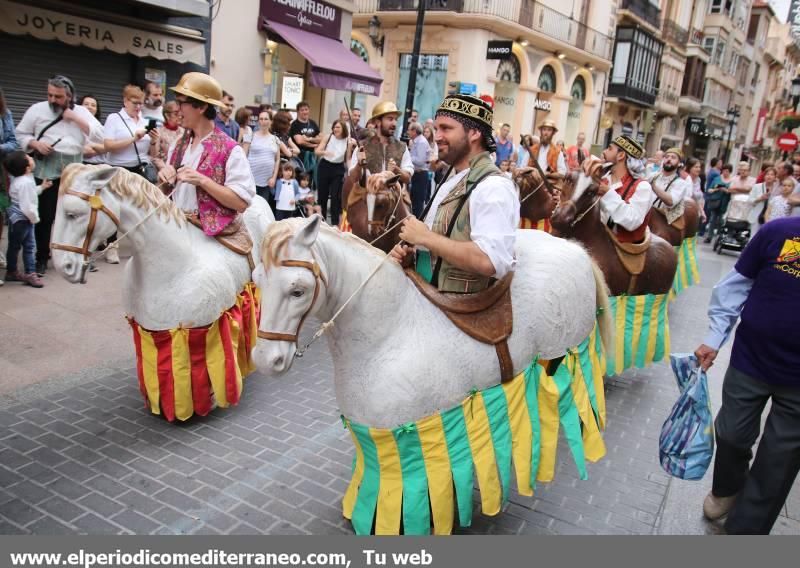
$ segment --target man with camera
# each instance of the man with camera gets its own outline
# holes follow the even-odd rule
[[[44,275],[50,254],[50,238],[56,210],[61,175],[64,167],[72,163],[80,163],[83,158],[83,149],[87,142],[103,144],[103,127],[85,107],[76,104],[75,87],[70,79],[61,75],[57,75],[48,80],[47,100],[32,105],[26,112],[16,128],[16,137],[21,149],[34,154],[36,165],[34,172],[37,185],[47,178],[53,184],[40,195],[38,204],[40,221],[35,228],[36,246],[36,266],[38,274]]]

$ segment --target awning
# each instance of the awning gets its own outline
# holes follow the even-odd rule
[[[382,79],[381,75],[339,41],[268,20],[264,20],[265,27],[274,32],[301,54],[311,65],[310,83],[316,87],[355,92],[370,95],[379,95]]]

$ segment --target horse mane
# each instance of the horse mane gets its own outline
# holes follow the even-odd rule
[[[107,186],[110,191],[119,197],[130,199],[135,206],[146,211],[159,206],[158,216],[167,221],[173,220],[181,227],[185,221],[184,213],[175,205],[173,201],[167,198],[160,189],[141,176],[122,168],[116,167],[116,173],[111,179]],[[110,167],[105,165],[87,165],[76,164],[65,167],[59,191],[60,195],[68,188],[72,187],[73,182],[78,175],[88,172],[92,169]]]
[[[293,236],[307,223],[307,219],[301,218],[291,218],[272,223],[268,226],[261,243],[261,260],[265,267],[276,266],[286,245]],[[343,232],[323,222],[319,231],[333,238],[342,239],[362,248],[366,252],[376,255],[380,252],[364,240],[351,233]]]

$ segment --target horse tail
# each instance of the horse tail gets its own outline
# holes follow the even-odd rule
[[[604,275],[598,264],[592,259],[590,259],[596,287],[596,303],[597,315],[596,320],[599,327],[601,339],[608,359],[613,354],[614,344],[614,323],[611,314],[610,303],[608,298],[609,292],[605,280]]]

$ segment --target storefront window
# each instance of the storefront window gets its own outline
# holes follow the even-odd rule
[[[564,136],[564,140],[567,146],[571,145],[575,141],[580,130],[580,126],[586,94],[586,88],[585,79],[580,75],[575,78],[571,88],[571,98],[568,109],[568,116]]]
[[[550,92],[556,92],[556,76],[555,71],[552,66],[546,65],[542,70],[538,80],[538,86],[540,90]]]
[[[448,55],[422,54],[419,59],[414,100],[414,106],[419,112],[419,117],[421,121],[434,117],[436,109],[444,98],[447,80]],[[407,53],[400,55],[400,73],[396,103],[399,109],[405,108],[410,74],[412,55]]]
[[[519,94],[519,85],[521,81],[521,70],[518,58],[513,54],[507,59],[501,60],[497,68],[496,77],[499,81],[495,84],[494,97],[495,104],[494,113],[494,123],[498,126],[504,123],[515,125],[517,122],[515,115],[515,104]]]

